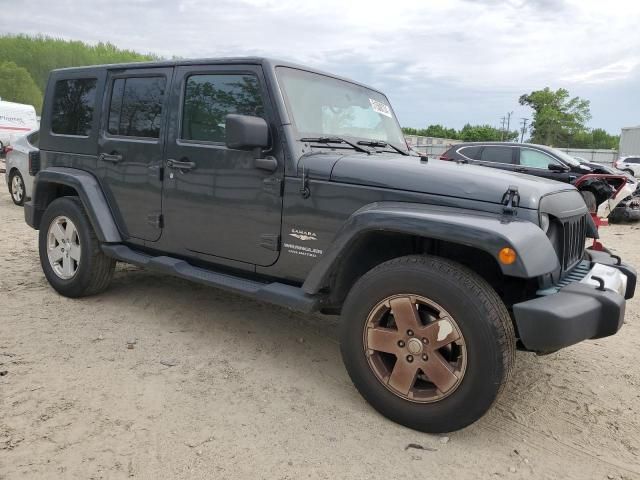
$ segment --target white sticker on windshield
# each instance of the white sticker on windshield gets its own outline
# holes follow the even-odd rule
[[[369,98],[372,108],[375,112],[386,116],[391,118],[392,116],[391,110],[389,106],[383,103],[370,98]]]

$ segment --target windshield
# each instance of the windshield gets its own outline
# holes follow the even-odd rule
[[[379,93],[361,86],[327,76],[286,67],[277,67],[277,74],[280,86],[284,96],[288,112],[300,138],[307,137],[352,137],[357,139],[382,141],[399,147],[406,151],[406,144],[398,123],[386,97]]]

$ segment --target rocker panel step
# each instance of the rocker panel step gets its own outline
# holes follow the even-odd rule
[[[246,296],[262,301],[274,304],[305,313],[309,313],[318,310],[319,297],[307,294],[300,288],[276,282],[269,283],[254,281],[228,274],[213,271],[193,266],[186,261],[167,256],[153,256],[136,251],[123,244],[103,244],[102,249],[105,255],[120,261],[132,264],[152,270]]]

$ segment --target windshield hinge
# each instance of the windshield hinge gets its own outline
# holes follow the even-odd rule
[[[311,192],[310,192],[308,176],[306,172],[306,170],[304,166],[304,162],[302,162],[301,170],[301,186],[299,191],[303,199],[306,199],[310,197]]]
[[[504,194],[503,194],[501,202],[503,206],[503,213],[506,214],[517,215],[517,210],[516,210],[519,205],[520,197],[517,186],[512,185],[508,187],[508,188]]]

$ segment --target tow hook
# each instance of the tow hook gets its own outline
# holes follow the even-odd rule
[[[517,186],[511,185],[503,195],[501,203],[503,204],[503,213],[507,214],[516,215],[517,213],[516,209],[519,205],[520,197]]]

